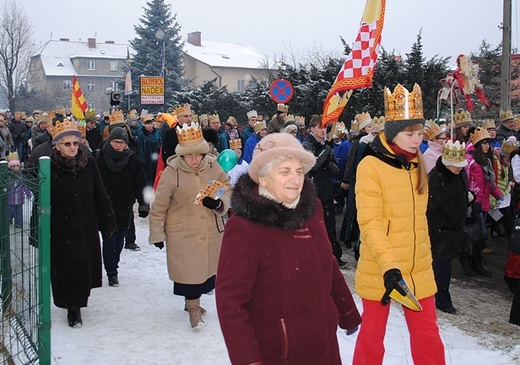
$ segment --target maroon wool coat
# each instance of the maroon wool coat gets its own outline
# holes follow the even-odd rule
[[[248,175],[243,175],[238,181],[231,196],[234,214],[227,223],[222,244],[216,280],[216,301],[219,320],[232,364],[341,364],[336,334],[338,325],[344,329],[354,328],[361,323],[361,319],[343,275],[337,266],[325,228],[322,208],[310,181],[306,180],[297,209],[289,209],[258,194],[258,188]]]

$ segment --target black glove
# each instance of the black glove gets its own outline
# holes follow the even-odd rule
[[[202,199],[202,204],[209,209],[215,210],[220,208],[222,204],[222,201],[219,199],[215,199],[208,197],[206,197]]]
[[[406,294],[405,290],[400,286],[399,282],[403,279],[401,273],[399,269],[389,269],[384,275],[384,285],[386,290],[381,300],[381,304],[384,305],[388,304],[390,300],[390,294],[395,288],[401,295],[405,296]]]
[[[156,242],[158,243],[154,243],[154,247],[155,246],[160,249],[162,250],[164,247],[164,243],[162,242]]]
[[[324,144],[326,148],[327,146],[331,148],[331,150],[334,146],[334,142],[331,138],[330,142],[329,140],[325,140],[325,143]]]
[[[144,204],[140,204],[138,208],[138,213],[139,217],[144,218],[145,218],[148,216],[150,208],[149,205]]]

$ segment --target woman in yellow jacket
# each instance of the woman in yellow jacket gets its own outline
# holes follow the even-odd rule
[[[419,147],[424,135],[424,123],[421,94],[417,84],[411,93],[399,84],[392,95],[385,87],[385,128],[366,149],[365,156],[357,168],[356,200],[361,239],[360,256],[355,276],[355,288],[363,303],[362,325],[356,343],[353,360],[353,365],[368,364],[382,364],[385,350],[383,345],[389,312],[390,292],[395,289],[405,295],[404,291],[398,283],[403,278],[423,308],[419,312],[402,306],[410,334],[411,354],[415,364],[445,365],[444,347],[438,331],[434,296],[436,292],[426,214],[428,199],[428,179]]]

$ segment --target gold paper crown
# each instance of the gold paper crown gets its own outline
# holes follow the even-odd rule
[[[425,136],[427,140],[433,141],[434,138],[439,135],[443,133],[443,132],[439,125],[434,121],[430,119],[427,119],[425,123]]]
[[[195,145],[199,143],[203,138],[202,129],[197,122],[195,122],[190,124],[192,125],[185,124],[181,127],[177,126],[176,131],[178,138],[178,140],[181,145],[186,147]]]
[[[454,125],[455,129],[465,125],[469,126],[472,122],[472,120],[471,116],[469,112],[462,109],[458,109],[456,113],[454,114],[453,119],[455,124]]]
[[[334,138],[341,138],[343,135],[346,129],[344,122],[337,122],[335,125],[335,127],[332,133]]]
[[[266,123],[265,121],[258,121],[253,124],[254,133],[257,133],[261,131],[262,130],[267,128]]]
[[[63,132],[68,131],[74,131],[74,130],[78,131],[78,129],[75,122],[72,121],[67,118],[65,118],[62,123],[59,119],[51,129],[51,134],[53,139],[54,139],[60,134]]]
[[[127,115],[127,119],[131,121],[133,120],[137,120],[138,118],[137,110],[135,109],[133,109],[129,111]]]
[[[178,116],[182,114],[186,114],[186,113],[190,115],[192,114],[190,106],[187,104],[183,104],[174,109],[174,113]]]
[[[511,120],[515,118],[514,117],[512,111],[510,110],[502,111],[501,109],[500,114],[500,119],[501,123],[508,121],[513,121]]]
[[[17,152],[15,151],[11,152],[7,155],[7,160],[8,162],[14,160],[19,160],[19,157]]]
[[[488,129],[492,129],[496,128],[496,125],[494,120],[492,119],[485,119],[482,123],[482,127],[487,130]]]
[[[55,114],[65,115],[65,108],[57,106],[55,110]]]
[[[374,117],[372,121],[372,131],[376,131],[378,132],[383,130],[384,128],[385,121],[385,117],[383,116],[379,117]]]
[[[470,132],[470,139],[473,144],[474,145],[475,145],[479,142],[485,139],[489,139],[491,138],[487,130],[481,127],[477,127],[471,134]]]
[[[500,153],[503,156],[509,156],[511,152],[518,148],[519,148],[519,144],[514,136],[512,136],[505,140],[504,140],[501,146]]]
[[[117,109],[113,111],[109,118],[109,124],[125,123],[124,118],[123,113],[119,109],[118,111]]]
[[[285,118],[285,122],[294,122],[295,120],[295,116],[292,114],[288,114]]]
[[[305,117],[301,116],[297,116],[296,115],[295,120],[296,125],[303,125],[304,127],[305,123]]]
[[[442,159],[452,163],[460,163],[465,161],[466,147],[464,141],[461,145],[458,140],[454,142],[451,140],[449,140],[444,143],[443,148]]]
[[[421,89],[418,84],[414,84],[412,91],[411,93],[399,83],[394,89],[393,94],[386,86],[384,89],[384,96],[385,118],[386,122],[405,120],[423,119],[423,105]]]
[[[77,123],[77,127],[79,131],[80,131],[83,138],[86,138],[86,123],[83,119],[83,121],[78,121]]]
[[[257,120],[258,121],[263,121],[264,119],[263,115],[258,115]]]
[[[192,124],[194,122],[198,122],[199,120],[198,116],[196,114],[192,114],[191,116],[191,120]]]
[[[85,112],[85,118],[88,119],[95,119],[96,115],[96,110],[92,108],[87,108]]]
[[[352,120],[351,123],[351,131],[354,131],[352,132],[358,133],[359,131],[359,125],[357,121],[356,120]]]
[[[201,121],[201,122],[205,120],[208,120],[208,115],[206,114],[202,114],[200,115],[199,116],[199,121]]]
[[[220,122],[220,119],[218,114],[210,114],[208,118],[210,123],[213,122]]]
[[[285,113],[287,113],[289,108],[287,105],[283,104],[277,104],[277,111]]]
[[[238,125],[238,123],[235,117],[231,116],[227,119],[226,123],[229,123],[234,126]]]
[[[231,149],[241,149],[242,147],[242,143],[241,139],[233,139],[229,141],[230,150]]]
[[[372,121],[372,118],[369,113],[365,112],[358,114],[356,114],[355,119],[358,125],[360,125],[364,122],[368,120]]]

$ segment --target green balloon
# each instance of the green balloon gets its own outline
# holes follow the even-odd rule
[[[221,167],[226,173],[232,169],[237,163],[238,157],[235,151],[234,151],[230,149],[226,149],[221,152],[217,158],[217,161]]]

